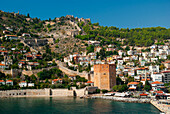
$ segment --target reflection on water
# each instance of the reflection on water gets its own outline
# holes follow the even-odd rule
[[[69,113],[67,114],[74,113],[96,113],[94,114],[103,113],[117,113],[144,114],[148,113],[149,114],[154,113],[159,114],[159,112],[155,107],[150,104],[131,103],[115,102],[110,100],[96,99],[83,99],[68,97],[45,97],[43,98],[12,98],[0,99],[0,113],[3,114],[19,114],[17,113],[24,114],[30,114],[36,113],[34,114],[40,113],[44,114],[53,113]]]

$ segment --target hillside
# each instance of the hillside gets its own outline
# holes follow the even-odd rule
[[[76,37],[83,40],[87,40],[91,39],[92,40],[101,41],[101,44],[104,45],[114,44],[118,46],[118,47],[121,45],[138,46],[145,46],[145,47],[153,45],[155,43],[159,44],[163,44],[167,42],[168,39],[170,39],[170,29],[167,29],[163,27],[159,27],[141,28],[137,28],[133,29],[125,28],[127,29],[121,28],[122,29],[113,26],[109,27],[105,26],[100,26],[99,23],[93,23],[93,24],[89,22],[90,23],[86,24],[82,23],[78,25],[85,31],[87,35],[77,35]]]
[[[74,17],[70,15],[60,17],[60,18],[49,19],[47,20],[43,20],[36,18],[31,18],[28,13],[28,15],[27,16],[17,13],[12,13],[0,11],[0,36],[4,36],[3,31],[6,30],[10,32],[8,34],[20,36],[24,33],[28,33],[32,36],[31,37],[27,37],[22,39],[23,41],[24,42],[38,51],[42,52],[42,53],[46,52],[46,47],[48,47],[53,52],[60,54],[67,55],[70,53],[85,51],[87,46],[87,41],[92,40],[99,41],[101,46],[106,46],[111,44],[118,48],[119,49],[121,49],[121,46],[127,46],[125,45],[134,46],[146,46],[144,47],[150,46],[156,43],[159,45],[162,44],[167,43],[170,38],[170,29],[168,29],[161,27],[139,28],[132,29],[126,28],[126,29],[114,27],[100,26],[99,23],[91,23],[90,19],[86,19]]]
[[[82,41],[78,39],[75,39],[74,36],[79,34],[82,30],[77,24],[81,22],[87,23],[91,21],[88,18],[87,20],[82,18],[80,19],[76,17],[76,18],[70,15],[59,17],[61,18],[57,18],[46,20],[41,20],[37,18],[31,18],[28,13],[28,15],[27,16],[17,13],[11,13],[0,11],[0,33],[1,37],[6,35],[2,31],[7,30],[9,35],[14,35],[21,36],[23,33],[27,33],[31,35],[31,37],[21,38],[22,40],[30,46],[37,50],[41,52],[45,52],[45,46],[48,45],[48,46],[52,51],[53,52],[57,53],[66,54],[74,52],[80,52],[81,50],[85,50],[86,46],[82,46]],[[43,42],[45,43],[40,43]]]

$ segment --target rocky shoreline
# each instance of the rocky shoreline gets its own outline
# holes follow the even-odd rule
[[[107,96],[92,96],[89,98],[95,99],[99,98],[100,99],[107,99],[117,101],[123,102],[136,103],[150,103],[151,99],[149,98],[127,98],[121,97]]]

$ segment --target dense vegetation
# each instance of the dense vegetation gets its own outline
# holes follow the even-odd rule
[[[98,26],[100,25],[95,23],[93,24],[89,23],[85,25],[86,24],[79,24],[80,27],[82,27],[86,34],[87,35],[78,35],[75,37],[84,40],[90,40],[88,39],[94,40],[101,41],[101,45],[110,44],[120,45],[116,40],[116,38],[120,38],[124,40],[123,42],[124,45],[139,46],[149,46],[155,43],[155,42],[153,41],[158,40],[158,44],[163,44],[163,42],[161,41],[165,40],[170,39],[170,29],[168,29],[161,27],[140,28],[130,29],[128,28],[124,29],[122,28],[120,29],[116,27],[110,26],[112,27],[102,26]]]
[[[1,12],[0,10],[0,29],[4,30],[6,25],[6,27],[9,27],[14,30],[11,31],[11,34],[15,34],[20,35],[23,33],[32,33],[31,35],[36,37],[37,36],[33,33],[39,32],[43,29],[43,25],[45,21],[41,21],[41,20],[37,18],[33,18],[33,19],[29,17],[29,13],[27,16],[15,13]],[[3,32],[1,31],[0,31],[1,33]],[[5,27],[4,25],[5,23]]]

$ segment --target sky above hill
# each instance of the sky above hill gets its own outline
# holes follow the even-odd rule
[[[37,17],[43,20],[51,18],[52,19],[56,17],[59,17],[69,15],[73,15],[76,17],[91,18],[92,23],[99,22],[100,25],[105,26],[115,26],[121,28],[125,28],[152,27],[160,26],[163,27],[170,28],[170,0],[26,0],[1,0],[0,4],[0,10],[2,10],[6,12],[19,12],[26,15],[29,13],[31,17]]]

